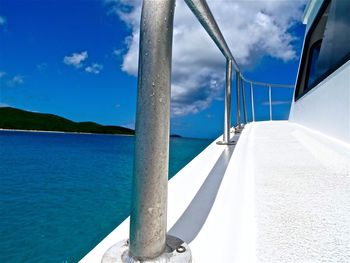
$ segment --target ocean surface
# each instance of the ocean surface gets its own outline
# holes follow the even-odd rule
[[[72,134],[0,131],[0,263],[24,263],[77,262],[128,216],[129,212],[133,158],[134,137],[125,136]],[[211,140],[172,138],[170,146],[170,177],[174,175],[209,144]]]

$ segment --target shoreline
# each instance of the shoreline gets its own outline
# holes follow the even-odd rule
[[[107,135],[124,136],[135,136],[131,134],[120,134],[102,133],[96,133],[80,132],[76,132],[58,131],[38,130],[33,130],[15,129],[8,129],[0,128],[0,131],[6,131],[23,132],[41,133],[51,133],[68,134],[75,134],[92,135]]]
[[[16,129],[12,129],[0,128],[0,132],[3,131],[23,132],[42,133],[49,133],[68,134],[73,134],[92,135],[103,135],[122,136],[134,136],[136,135],[128,134],[120,134],[102,133],[97,133],[79,132],[75,132],[57,131],[39,130],[34,130]],[[211,138],[199,138],[185,137],[179,136],[181,137],[174,137],[170,136],[170,138],[178,139],[176,138],[184,139],[203,140],[214,140]]]

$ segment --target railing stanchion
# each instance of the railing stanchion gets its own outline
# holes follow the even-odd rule
[[[243,78],[241,78],[242,90],[243,103],[244,115],[244,123],[247,124],[248,120],[247,110],[246,103],[245,89],[244,82]]]
[[[251,83],[250,81],[250,87],[251,101],[252,117],[253,122],[255,122],[255,115],[254,100],[253,85],[252,81]]]
[[[227,59],[226,72],[226,79],[225,98],[225,104],[224,123],[223,143],[228,143],[230,142],[230,138],[231,118],[231,93],[232,73],[232,60]]]
[[[272,96],[271,91],[272,93],[271,89],[271,85],[269,85],[269,109],[270,121],[272,121]]]
[[[237,125],[235,130],[236,132],[240,132],[242,127],[241,126],[241,117],[240,94],[240,72],[237,71],[236,74],[236,125]]]
[[[137,102],[136,123],[132,200],[130,223],[130,255],[134,258],[141,261],[158,257],[165,251],[166,245],[167,206],[168,174],[169,136],[170,110],[171,71],[172,51],[173,21],[175,0],[166,1],[143,1],[140,35],[138,86]]]

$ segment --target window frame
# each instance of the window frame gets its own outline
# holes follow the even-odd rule
[[[319,39],[310,46],[309,51],[309,55],[306,67],[304,83],[304,90],[303,88],[304,93],[306,93],[313,88],[314,88],[314,83],[316,83],[318,79],[317,77],[312,83],[310,83],[312,85],[309,85],[310,80],[310,74],[312,63],[312,53],[315,47],[321,43],[320,48],[324,39]]]

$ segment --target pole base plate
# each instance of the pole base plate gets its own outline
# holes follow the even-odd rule
[[[216,144],[219,145],[236,145],[237,142],[235,141],[231,141],[227,142],[223,141],[217,141]]]
[[[167,240],[166,249],[164,253],[154,259],[143,260],[141,261],[134,258],[130,255],[129,250],[129,240],[123,240],[117,243],[108,249],[103,256],[101,263],[192,263],[192,258],[191,251],[189,247],[185,242],[178,238],[173,236],[167,235]]]

